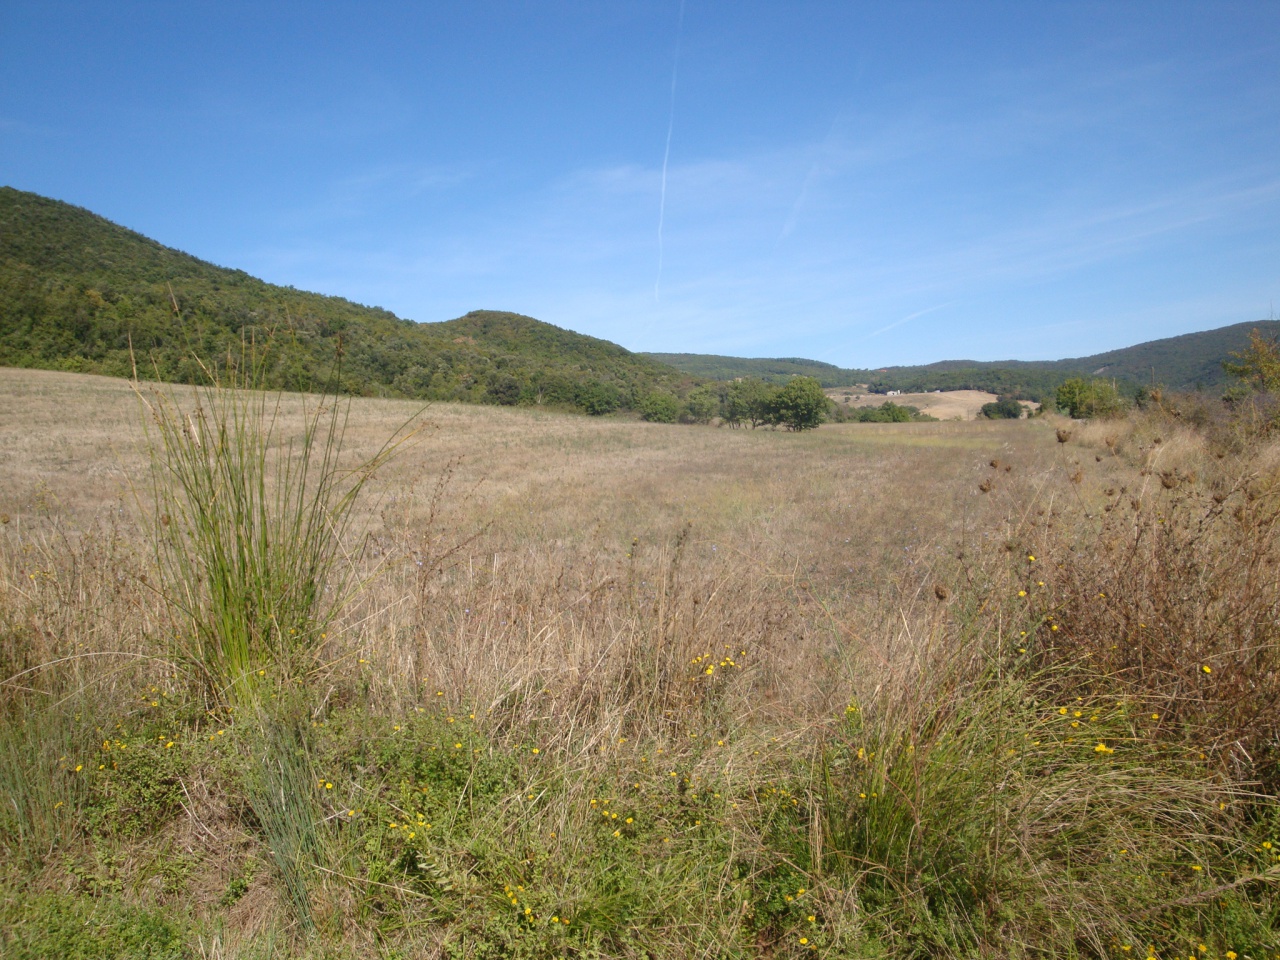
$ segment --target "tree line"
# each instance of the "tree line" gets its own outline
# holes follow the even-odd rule
[[[701,385],[681,397],[668,390],[655,390],[642,397],[638,405],[641,418],[649,422],[707,424],[715,420],[732,429],[768,427],[799,431],[813,429],[825,422],[905,422],[934,419],[920,414],[916,408],[887,401],[879,407],[844,408],[828,399],[816,377],[795,376],[781,384],[753,377]]]

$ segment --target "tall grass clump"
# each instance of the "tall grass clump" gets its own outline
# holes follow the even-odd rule
[[[314,708],[309,681],[331,624],[362,586],[360,538],[353,522],[356,502],[372,476],[407,435],[399,429],[371,457],[352,463],[345,444],[351,406],[334,398],[289,398],[262,390],[265,354],[246,347],[239,364],[228,362],[227,372],[189,390],[135,389],[145,406],[159,588],[174,627],[175,660],[198,677],[207,702],[234,709],[240,731],[243,790],[294,917],[305,933],[315,931],[311,900],[315,865],[324,858],[320,820],[309,791],[314,777],[305,734]]]
[[[253,680],[270,667],[277,675],[299,677],[333,619],[358,586],[355,566],[345,552],[355,503],[374,471],[385,462],[403,435],[400,431],[372,457],[352,467],[344,462],[344,443],[350,407],[334,398],[303,398],[299,423],[286,422],[283,394],[254,389],[262,382],[263,359],[246,350],[244,363],[221,378],[211,372],[207,386],[137,391],[146,408],[157,561],[164,598],[174,618],[178,657],[199,674],[214,702],[251,701]]]
[[[314,773],[305,732],[296,714],[287,711],[280,715],[262,714],[246,757],[245,786],[248,802],[267,845],[271,861],[279,872],[290,907],[304,930],[311,933],[315,926],[310,896],[315,863],[323,857],[322,838],[318,829],[320,817],[314,801]]]
[[[75,837],[80,828],[76,815],[88,791],[81,758],[91,754],[85,747],[91,722],[74,704],[57,703],[0,714],[0,851],[10,863],[36,864]]]

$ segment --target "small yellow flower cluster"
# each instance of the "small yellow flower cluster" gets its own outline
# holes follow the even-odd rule
[[[425,816],[419,813],[416,817],[416,823],[400,823],[393,821],[388,821],[388,829],[393,831],[398,830],[402,832],[408,840],[415,840],[418,830],[431,830],[432,824],[425,821]],[[354,817],[356,811],[349,811],[347,816]]]
[[[171,695],[166,692],[161,691],[155,686],[151,686],[149,690],[139,695],[138,699],[152,707],[159,707],[161,699],[167,699]]]
[[[710,662],[714,659],[709,652],[694,658],[690,663],[695,666],[700,666],[705,663],[707,664],[702,673],[706,676],[713,676],[718,664]],[[741,669],[741,664],[734,660],[731,653],[726,653],[718,662],[719,668],[734,668]],[[747,651],[741,650],[739,655],[745,657]],[[726,645],[724,650],[731,651],[730,647]]]
[[[524,893],[525,889],[523,885],[515,885],[505,884],[503,888],[504,895],[511,905],[521,910],[520,916],[531,923],[538,922],[532,908],[527,903],[522,906],[521,897]],[[567,925],[571,922],[567,916],[554,915],[550,919],[550,923]]]

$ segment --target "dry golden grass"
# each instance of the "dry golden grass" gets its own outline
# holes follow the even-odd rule
[[[872,658],[881,662],[914,627],[901,621],[902,610],[919,608],[929,623],[933,581],[953,575],[956,547],[968,532],[990,528],[994,501],[976,488],[987,460],[999,455],[1027,474],[1045,470],[1057,452],[1047,431],[1011,424],[830,425],[810,434],[695,428],[484,407],[437,405],[425,411],[420,434],[378,477],[365,500],[370,559],[388,563],[326,651],[333,662],[349,662],[358,651],[381,666],[389,699],[401,694],[405,677],[446,688],[450,696],[496,701],[521,686],[573,691],[607,662],[624,663],[654,643],[671,644],[672,663],[726,647],[752,646],[756,680],[742,698],[753,712],[779,705],[810,719],[827,715]],[[133,489],[147,473],[138,402],[126,382],[36,371],[0,370],[0,511],[55,564],[60,550],[53,537],[76,537],[104,522],[129,527],[137,513]],[[416,408],[401,402],[355,400],[346,439],[352,461],[371,455]],[[153,633],[159,611],[142,593],[129,614],[111,619],[119,635]],[[138,533],[94,539],[91,548],[138,551]],[[606,684],[589,695],[618,713],[626,707]],[[285,396],[285,421],[302,402]],[[95,635],[75,637],[81,649],[96,645]],[[668,636],[649,636],[655,616]]]

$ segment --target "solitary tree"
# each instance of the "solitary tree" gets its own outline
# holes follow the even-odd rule
[[[773,398],[772,421],[794,431],[816,428],[824,421],[828,405],[828,400],[819,382],[813,377],[798,376],[791,379]]]

